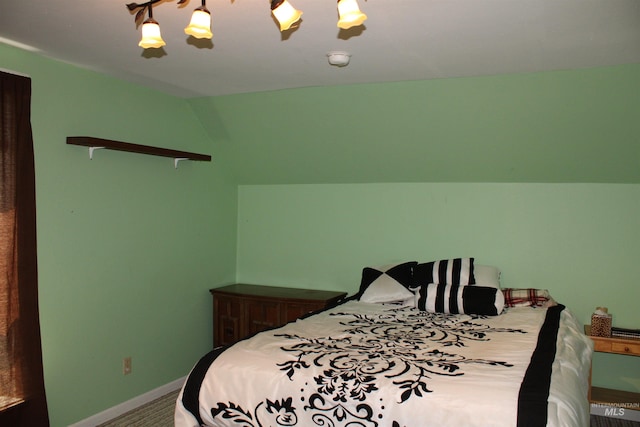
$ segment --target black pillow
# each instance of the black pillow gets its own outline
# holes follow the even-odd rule
[[[365,267],[362,272],[362,277],[358,295],[361,296],[364,291],[373,283],[377,281],[386,281],[397,282],[406,288],[410,287],[413,281],[413,269],[418,263],[414,261],[377,267]]]
[[[414,281],[411,287],[425,286],[432,283],[439,284],[462,285],[468,285],[475,284],[474,267],[474,258],[454,258],[456,259],[441,260],[418,264],[415,268],[413,273]]]
[[[499,311],[496,305],[501,305],[499,300],[496,301],[498,289],[490,287],[435,284],[431,284],[420,287],[417,303],[417,309],[424,311],[442,313],[463,314],[498,315]]]

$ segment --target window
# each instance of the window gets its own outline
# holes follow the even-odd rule
[[[38,308],[35,197],[35,179],[30,114],[31,80],[21,76],[0,72],[0,425],[25,426],[49,426],[43,380]]]

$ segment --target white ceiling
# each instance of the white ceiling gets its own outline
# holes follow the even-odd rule
[[[337,13],[335,0],[289,0],[293,5],[304,12],[302,24],[296,30],[282,34],[271,17],[269,0],[209,0],[207,6],[213,16],[213,39],[204,43],[187,37],[183,32],[193,9],[202,3],[192,0],[180,8],[176,1],[163,1],[154,7],[154,17],[160,24],[167,45],[160,50],[144,50],[138,47],[140,32],[125,4],[132,0],[3,0],[0,15],[0,41],[30,46],[44,55],[183,97],[210,96],[303,87],[518,73],[640,63],[640,0],[359,0],[360,8],[369,16],[364,26],[342,32],[336,27]],[[333,50],[344,50],[352,54],[350,66],[340,68],[328,64],[326,53]]]

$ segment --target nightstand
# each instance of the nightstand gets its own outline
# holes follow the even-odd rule
[[[599,352],[625,355],[632,356],[640,356],[640,339],[613,337],[610,338],[590,336],[591,325],[584,325],[585,334],[595,342],[594,351]],[[640,401],[640,393],[636,393],[598,387],[591,387],[591,374],[589,380],[589,400],[591,403],[608,404],[617,404],[621,407],[625,407],[636,410],[640,409],[638,404]]]
[[[235,284],[209,290],[213,297],[213,347],[232,344],[250,335],[264,330],[281,326],[311,312],[334,306],[347,296],[347,292],[342,292],[242,284]]]

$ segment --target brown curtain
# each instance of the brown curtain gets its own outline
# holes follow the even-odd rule
[[[49,426],[43,376],[38,304],[36,233],[35,179],[32,134],[30,118],[31,80],[21,76],[0,72],[0,281],[0,426]]]

